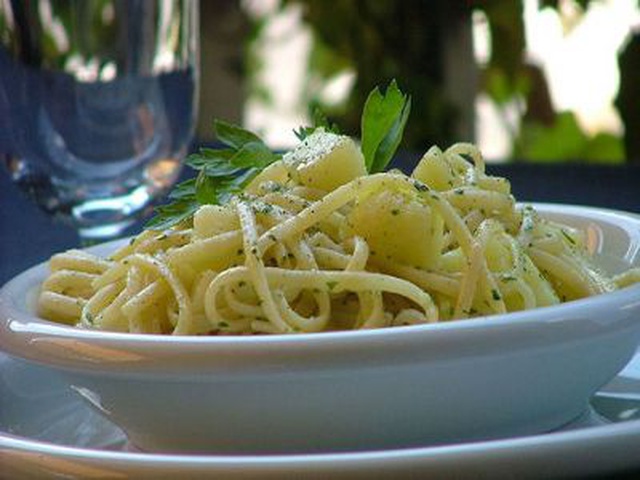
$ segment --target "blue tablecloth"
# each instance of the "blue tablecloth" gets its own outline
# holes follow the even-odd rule
[[[613,167],[578,164],[544,164],[512,163],[508,164],[491,165],[487,168],[493,174],[505,176],[511,180],[514,195],[521,201],[552,202],[596,206],[640,213],[640,166]],[[56,224],[33,204],[12,184],[8,174],[0,170],[0,285],[26,268],[46,260],[55,252],[78,246],[78,239],[73,229],[64,225]],[[415,163],[416,156],[406,155],[399,159],[394,166],[407,170]],[[139,223],[131,229],[132,234],[141,227]]]

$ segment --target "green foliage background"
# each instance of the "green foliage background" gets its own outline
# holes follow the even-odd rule
[[[483,11],[488,21],[491,39],[491,56],[487,65],[480,72],[479,90],[488,94],[499,110],[516,98],[523,99],[525,106],[522,112],[519,131],[512,133],[512,158],[540,161],[578,161],[619,163],[625,160],[624,139],[605,133],[591,136],[582,130],[572,112],[555,112],[552,107],[543,74],[525,62],[525,28],[523,16],[523,1],[505,0],[400,1],[390,0],[281,0],[281,9],[293,4],[302,7],[303,19],[312,29],[313,39],[305,96],[310,110],[320,107],[349,133],[357,134],[359,126],[359,112],[368,94],[375,86],[385,84],[396,77],[402,89],[412,95],[412,114],[407,126],[403,143],[404,148],[420,150],[426,145],[447,145],[462,139],[455,138],[455,125],[460,113],[444,94],[443,61],[443,42],[448,26],[457,21],[469,21],[474,10]],[[322,104],[317,86],[348,68],[356,72],[355,86],[345,103],[337,106]],[[560,12],[560,0],[539,0],[538,8],[552,8]],[[627,93],[626,100],[617,106],[621,111],[633,103],[634,93]],[[584,12],[594,0],[572,0]],[[625,76],[624,68],[630,70],[636,67],[621,65],[621,77]],[[626,125],[628,131],[639,127]]]

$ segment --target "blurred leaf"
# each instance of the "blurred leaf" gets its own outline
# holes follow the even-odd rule
[[[502,69],[494,67],[489,67],[483,72],[484,80],[483,84],[486,92],[491,98],[495,102],[499,105],[503,105],[513,100],[517,96],[526,97],[531,89],[531,82],[526,70],[523,69],[520,73],[510,80]]]
[[[322,38],[316,35],[310,51],[309,64],[310,69],[315,73],[320,74],[323,78],[327,79],[342,72],[351,68],[351,62],[343,55],[339,54],[325,43]]]
[[[624,158],[624,150],[620,139],[614,135],[607,133],[599,133],[594,136],[590,137],[582,131],[573,112],[563,112],[558,114],[553,124],[549,126],[534,122],[528,122],[523,125],[514,154],[515,158],[543,162],[566,161],[574,161],[608,163],[621,163]]]
[[[583,157],[586,161],[603,163],[620,164],[624,162],[625,158],[625,154],[623,145],[621,139],[613,134],[601,132],[597,134],[589,140],[586,150],[584,153]]]
[[[557,115],[554,125],[548,126],[533,122],[523,124],[514,154],[515,158],[549,162],[569,159],[573,160],[578,159],[583,154],[587,142],[587,138],[580,128],[573,112],[563,112]]]
[[[503,105],[511,100],[513,95],[513,91],[508,84],[505,73],[500,69],[488,67],[484,73],[484,88],[486,92],[491,98],[495,102],[499,105]]]

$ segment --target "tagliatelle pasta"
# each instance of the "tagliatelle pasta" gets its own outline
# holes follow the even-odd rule
[[[590,260],[580,231],[542,219],[532,207],[517,207],[506,179],[487,175],[481,154],[473,144],[457,144],[443,152],[434,146],[426,153],[410,176],[397,172],[366,175],[362,156],[351,139],[320,130],[255,178],[243,192],[222,205],[203,205],[190,220],[165,231],[144,231],[106,260],[76,249],[51,257],[51,274],[43,284],[39,305],[40,314],[50,320],[112,331],[167,334],[240,334],[309,332],[386,327],[453,320],[540,307],[606,292],[640,280],[638,268],[612,278],[597,269]],[[335,146],[323,155],[311,158],[308,148],[316,140]]]

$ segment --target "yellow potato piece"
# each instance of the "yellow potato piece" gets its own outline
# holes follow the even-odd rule
[[[382,190],[358,201],[349,216],[349,221],[356,234],[364,237],[371,247],[371,256],[399,262],[419,268],[432,269],[439,259],[443,244],[443,231],[444,223],[441,217],[429,207],[404,193]]]
[[[439,148],[434,146],[424,155],[413,171],[411,176],[429,186],[429,187],[438,191],[445,191],[460,186],[462,182],[460,176],[455,173],[451,165],[446,161],[442,152]]]
[[[327,132],[320,128],[318,129],[293,150],[284,156],[283,161],[292,179],[301,185],[326,191],[330,191],[358,177],[366,175],[364,159],[360,150],[350,137]]]
[[[278,160],[267,167],[262,171],[245,187],[244,192],[247,193],[256,195],[260,193],[260,186],[267,182],[275,182],[283,185],[288,180],[288,172],[282,160]]]

